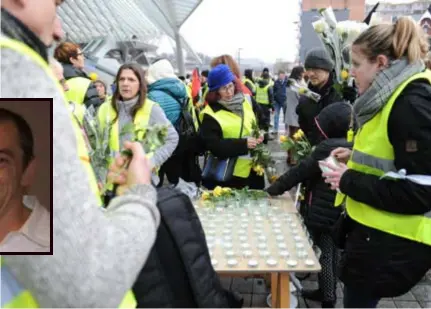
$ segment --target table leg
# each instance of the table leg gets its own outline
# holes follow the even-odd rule
[[[278,291],[279,293],[278,289],[279,273],[274,272],[272,273],[271,274],[271,292],[272,304],[272,308],[278,308],[277,304],[278,302],[279,296]]]
[[[278,286],[277,290],[278,294],[277,308],[290,308],[290,280],[289,273],[285,272],[281,273],[279,273],[278,278]]]

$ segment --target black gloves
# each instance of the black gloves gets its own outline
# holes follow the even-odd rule
[[[358,96],[358,92],[355,84],[354,81],[352,86],[348,86],[346,83],[343,87],[342,92],[343,99],[351,103],[352,104],[354,103]]]

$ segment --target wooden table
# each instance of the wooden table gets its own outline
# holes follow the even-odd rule
[[[204,229],[214,268],[221,276],[237,277],[262,276],[270,276],[271,280],[272,308],[290,308],[290,287],[289,272],[317,272],[322,269],[308,240],[308,234],[303,226],[296,209],[290,196],[285,196],[270,199],[271,207],[262,209],[257,206],[251,209],[226,209],[210,210],[203,208],[200,202],[195,202]],[[236,265],[230,264],[236,261]],[[248,263],[258,263],[254,265]]]

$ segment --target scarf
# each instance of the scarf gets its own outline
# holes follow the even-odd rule
[[[4,9],[2,7],[1,12],[1,32],[5,35],[12,39],[19,41],[25,44],[38,53],[44,60],[48,61],[47,49],[43,42],[30,30],[19,20]]]
[[[125,141],[132,140],[132,134],[130,133],[125,134],[121,135],[121,133],[124,127],[130,123],[133,123],[133,118],[131,114],[132,108],[137,104],[139,97],[140,96],[136,96],[135,98],[129,100],[123,101],[119,100],[117,101],[118,111],[118,123],[120,138],[120,146],[121,148]]]
[[[234,95],[231,100],[227,101],[224,100],[220,100],[217,102],[230,111],[239,116],[242,117],[243,111],[244,94],[240,92]]]
[[[387,103],[389,99],[396,89],[406,80],[416,74],[421,72],[426,68],[422,60],[409,64],[407,58],[402,58],[392,62],[389,67],[383,70],[377,74],[369,88],[354,102],[354,112],[356,116],[359,128],[363,126],[368,121],[372,119]]]

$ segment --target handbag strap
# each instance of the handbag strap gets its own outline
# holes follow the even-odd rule
[[[243,131],[244,119],[244,109],[241,113],[241,125],[239,137],[240,139],[242,136]]]

